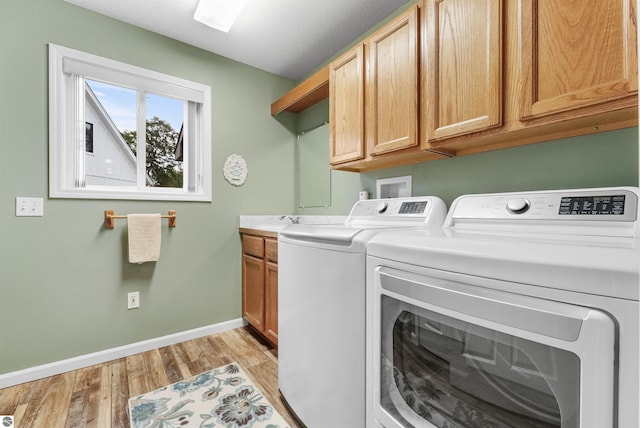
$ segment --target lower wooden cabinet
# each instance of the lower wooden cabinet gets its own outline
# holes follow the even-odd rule
[[[250,234],[242,233],[242,316],[255,330],[261,334],[276,347],[278,342],[278,285],[277,242],[276,238]]]

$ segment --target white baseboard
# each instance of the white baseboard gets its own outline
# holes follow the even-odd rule
[[[143,352],[224,331],[245,326],[246,322],[241,318],[236,319],[160,337],[88,354],[8,373],[0,374],[0,389],[19,384],[98,364]]]

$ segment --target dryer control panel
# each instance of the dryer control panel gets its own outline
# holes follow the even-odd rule
[[[637,221],[638,201],[637,189],[629,188],[605,188],[601,189],[584,189],[513,193],[470,195],[462,196],[455,200],[448,215],[452,219],[491,219],[495,220],[506,219],[573,221],[585,221],[632,222]]]

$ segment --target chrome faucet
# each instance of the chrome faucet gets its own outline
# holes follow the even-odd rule
[[[301,219],[299,218],[301,217],[293,217],[285,215],[279,217],[280,220],[288,219],[290,224],[299,224]]]

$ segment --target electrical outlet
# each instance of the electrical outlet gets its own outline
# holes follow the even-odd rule
[[[16,216],[43,216],[43,198],[21,197],[16,197]]]
[[[140,307],[140,305],[139,292],[131,292],[129,293],[128,294],[128,309],[135,309]]]

